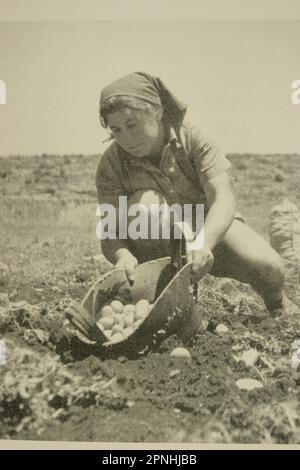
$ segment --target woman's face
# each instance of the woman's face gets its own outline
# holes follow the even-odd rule
[[[146,111],[129,108],[125,108],[107,115],[107,125],[114,138],[122,148],[134,157],[141,158],[155,154],[161,150],[164,144],[164,128],[162,122],[162,110],[158,110],[150,109]]]

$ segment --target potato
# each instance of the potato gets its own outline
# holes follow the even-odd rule
[[[101,317],[104,317],[111,316],[115,313],[114,312],[110,305],[108,305],[104,306],[101,310]]]
[[[150,305],[147,299],[142,299],[138,301],[135,306],[137,308],[135,309],[142,307],[149,309],[149,305]]]
[[[113,334],[118,332],[122,334],[123,332],[123,327],[119,324],[114,324],[112,328],[112,330]]]
[[[146,318],[144,317],[147,316],[150,310],[150,306],[148,301],[145,299],[141,299],[143,300],[138,301],[136,305],[135,320]]]
[[[123,330],[123,335],[126,337],[130,336],[134,331],[134,328],[131,326],[128,327]]]
[[[114,312],[117,313],[122,313],[123,311],[123,305],[120,301],[116,300],[112,301],[110,305]]]
[[[125,327],[129,327],[133,326],[134,322],[134,317],[133,313],[130,313],[124,316],[124,325]]]
[[[171,351],[170,356],[172,358],[173,364],[174,362],[179,369],[183,368],[187,368],[185,367],[190,364],[191,360],[191,355],[189,351],[185,348],[181,347],[177,347]]]
[[[139,319],[143,320],[147,314],[146,312],[142,311],[137,311],[135,314],[135,320],[141,320]]]
[[[116,313],[114,315],[114,322],[117,324],[121,325],[123,329],[124,325],[124,316],[122,314]]]
[[[123,335],[119,332],[115,333],[111,336],[111,341],[114,343],[118,342],[124,339]]]
[[[110,316],[106,316],[102,318],[96,323],[101,327],[101,326],[105,329],[103,330],[107,330],[112,329],[112,327],[114,324],[114,318]]]
[[[181,347],[176,347],[171,351],[170,356],[177,359],[184,359],[188,361],[191,359],[191,355],[189,351],[185,348]]]
[[[123,314],[124,312],[124,314],[133,313],[135,312],[135,305],[131,304],[128,304],[124,306]]]

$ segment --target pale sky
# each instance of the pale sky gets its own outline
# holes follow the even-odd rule
[[[140,70],[160,76],[174,93],[189,105],[190,118],[210,130],[227,152],[272,153],[300,153],[300,105],[291,104],[291,85],[294,80],[300,80],[300,20],[146,20],[141,19],[83,22],[0,22],[0,79],[6,82],[6,105],[0,105],[0,155],[52,153],[99,153],[106,147],[101,143],[107,136],[100,126],[98,118],[98,102],[101,88],[111,81],[125,74]]]
[[[135,19],[147,19],[151,18],[168,19],[193,19],[197,18],[232,19],[268,18],[273,19],[300,19],[300,5],[299,0],[182,0],[65,0],[0,0],[0,11],[2,21],[72,20]]]

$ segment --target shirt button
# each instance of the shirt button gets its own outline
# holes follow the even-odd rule
[[[176,172],[175,171],[175,170],[174,166],[173,166],[169,168],[169,174],[172,173]]]

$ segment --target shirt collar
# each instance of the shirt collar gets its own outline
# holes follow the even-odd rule
[[[174,127],[171,125],[169,125],[168,132],[168,143],[170,143],[170,145],[174,145],[176,148],[180,148],[181,146],[180,140],[179,140]]]

